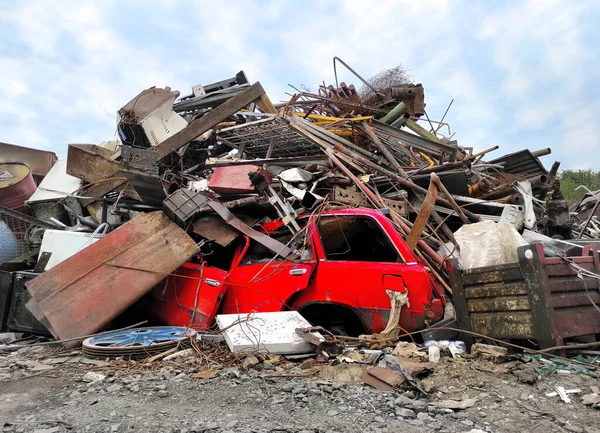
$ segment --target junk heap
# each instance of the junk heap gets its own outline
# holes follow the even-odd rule
[[[558,344],[586,321],[585,334],[598,333],[593,305],[599,304],[598,282],[597,221],[598,196],[590,195],[581,206],[593,207],[587,220],[574,225],[557,180],[559,161],[547,170],[539,159],[551,149],[523,150],[499,157],[489,156],[498,146],[480,150],[459,145],[443,117],[437,122],[427,116],[423,85],[358,78],[363,88],[341,82],[320,85],[316,93],[298,91],[286,102],[274,105],[259,82],[252,83],[242,70],[233,77],[213,84],[193,86],[189,94],[153,87],[136,95],[118,111],[117,139],[96,144],[69,144],[67,160],[56,160],[56,155],[2,143],[0,171],[0,213],[3,271],[0,324],[7,330],[50,334],[74,347],[83,336],[139,319],[204,332],[231,327],[241,316],[295,310],[301,315],[276,320],[300,320],[299,328],[318,326],[337,334],[394,340],[407,332],[422,331],[431,339],[442,339],[443,326],[461,331],[493,333],[506,328],[498,338],[538,338],[540,346]],[[533,300],[543,284],[528,277],[525,261],[542,268],[551,257],[562,260],[561,275],[571,277],[574,303],[555,304],[549,291],[543,305]],[[571,317],[563,328],[547,326],[561,321],[556,307],[578,308],[581,324]],[[499,294],[485,285],[491,269],[513,275],[500,280]],[[519,295],[519,307],[497,300]],[[578,281],[587,282],[593,293],[583,296]],[[499,319],[520,325],[512,328],[497,326]],[[557,265],[541,277],[557,278]],[[468,277],[475,267],[484,278]],[[483,288],[468,289],[479,281]]]

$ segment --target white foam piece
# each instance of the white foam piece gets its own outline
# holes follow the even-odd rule
[[[217,324],[221,330],[228,328],[224,332],[225,339],[231,351],[235,353],[251,353],[256,352],[278,354],[298,354],[314,352],[313,346],[296,334],[295,329],[313,326],[296,311],[284,311],[276,312],[241,314],[228,314],[216,316]],[[322,338],[321,334],[315,334]]]

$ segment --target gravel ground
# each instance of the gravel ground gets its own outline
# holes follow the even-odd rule
[[[412,390],[381,391],[358,383],[357,376],[364,366],[342,364],[308,377],[295,378],[267,376],[304,373],[299,364],[276,365],[267,361],[248,371],[235,367],[224,367],[216,378],[198,379],[192,376],[201,369],[201,360],[167,364],[156,362],[151,365],[124,361],[86,364],[66,362],[63,354],[37,348],[33,350],[0,354],[0,424],[5,432],[41,433],[78,432],[161,432],[171,433],[292,432],[482,432],[600,432],[600,411],[581,404],[581,397],[600,386],[600,379],[577,374],[535,374],[529,365],[518,362],[495,364],[488,361],[443,358],[423,384],[429,391],[429,396],[417,398]],[[436,402],[446,399],[460,400],[464,398],[476,398],[475,406],[459,411],[435,407]],[[567,389],[580,388],[582,393],[572,395],[574,401],[568,405],[558,398],[544,396],[559,384]],[[81,354],[71,351],[69,359],[81,360]]]

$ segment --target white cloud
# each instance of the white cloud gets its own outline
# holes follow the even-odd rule
[[[539,148],[551,125],[571,110],[574,101],[585,99],[591,76],[600,74],[588,65],[594,58],[581,23],[594,3],[547,1],[486,5],[460,1],[424,2],[385,0],[371,6],[357,0],[292,3],[277,1],[254,3],[231,1],[226,7],[199,2],[155,1],[62,1],[60,9],[50,2],[31,1],[14,4],[0,13],[0,20],[15,30],[0,36],[0,57],[4,85],[0,90],[0,126],[4,126],[2,140],[30,146],[50,146],[65,154],[67,141],[99,141],[113,137],[116,110],[146,87],[169,85],[187,94],[191,85],[221,80],[243,68],[252,81],[260,80],[274,101],[286,98],[287,84],[304,85],[315,91],[321,82],[333,83],[332,56],[340,56],[366,78],[402,62],[426,90],[427,111],[432,119],[439,118],[452,98],[456,100],[447,118],[461,145],[483,148],[497,142],[507,145],[502,151],[513,151],[524,145],[508,138],[523,132],[535,132],[539,142],[531,145]],[[565,132],[560,141],[594,148],[596,141],[591,126]],[[341,66],[338,70],[340,80],[360,85],[359,80]],[[575,161],[574,157],[561,150],[556,154]],[[136,11],[154,11],[139,18]]]

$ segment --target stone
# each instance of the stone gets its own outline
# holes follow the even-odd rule
[[[130,391],[134,393],[138,393],[140,390],[140,386],[136,384],[137,385],[133,385],[130,389]]]
[[[380,416],[378,416],[374,418],[374,421],[378,423],[385,423],[385,419]]]
[[[417,414],[417,419],[423,421],[433,421],[433,418],[428,414],[424,412],[421,412]]]
[[[331,410],[327,412],[327,415],[333,417],[338,415],[339,413],[340,412],[333,410]]]
[[[120,391],[122,388],[122,386],[117,384],[114,384],[106,388],[106,391],[111,393],[115,393]]]
[[[90,383],[101,381],[105,379],[106,375],[99,373],[90,371],[85,374],[82,379],[83,382]]]
[[[227,429],[231,429],[235,427],[238,423],[238,421],[236,420],[232,420],[226,424],[225,427]]]
[[[157,392],[157,396],[160,398],[164,398],[168,397],[168,392],[164,390],[161,390]]]
[[[242,365],[245,370],[248,370],[255,367],[259,364],[259,361],[257,357],[253,355],[248,355],[244,360]]]
[[[408,419],[416,418],[416,414],[413,410],[406,408],[400,408],[396,409],[396,414],[397,416],[401,416],[403,418],[410,418]]]
[[[263,369],[266,370],[275,370],[275,366],[270,362],[266,361],[265,360],[262,364]]]

